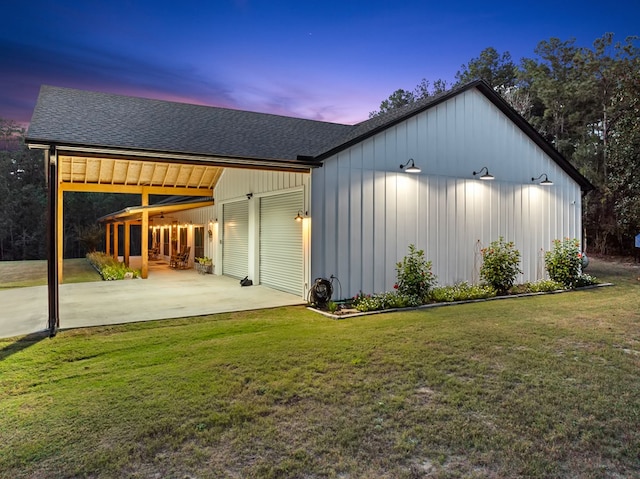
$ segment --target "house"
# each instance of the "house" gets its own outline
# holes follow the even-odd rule
[[[58,276],[61,268],[61,198],[65,191],[116,191],[141,194],[141,204],[112,221],[139,222],[152,238],[143,242],[143,260],[150,244],[157,244],[164,257],[181,244],[193,245],[192,256],[214,257],[215,273],[243,278],[306,298],[314,278],[335,276],[340,282],[343,298],[359,293],[391,290],[395,281],[395,264],[406,254],[409,243],[424,250],[441,284],[477,280],[481,247],[500,237],[514,241],[522,256],[522,281],[536,280],[543,275],[542,254],[556,238],[581,237],[582,195],[594,187],[483,81],[474,82],[355,125],[344,125],[266,114],[43,86],[26,140],[29,147],[44,149],[53,190],[50,194],[51,229]],[[178,195],[212,199],[214,204],[170,213],[160,205],[149,205],[149,194]]]

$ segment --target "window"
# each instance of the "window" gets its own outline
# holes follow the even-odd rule
[[[205,256],[204,249],[204,226],[198,226],[194,228],[194,253],[195,257],[199,257],[201,258]]]
[[[163,231],[163,254],[167,256],[169,256],[170,255],[169,250],[169,235],[170,237],[169,228],[164,226]]]

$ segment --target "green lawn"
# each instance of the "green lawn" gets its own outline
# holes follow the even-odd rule
[[[640,275],[637,268],[595,262],[590,272],[617,285],[576,292],[375,315],[335,321],[298,307],[60,332],[54,339],[0,340],[0,477],[23,478],[247,478],[385,478],[638,477],[640,469]]]
[[[44,260],[33,260],[31,261],[0,261],[0,289],[46,285],[47,283],[47,262]],[[85,258],[78,258],[74,259],[65,259],[63,265],[63,281],[66,283],[74,283],[96,281],[102,281],[101,277]]]

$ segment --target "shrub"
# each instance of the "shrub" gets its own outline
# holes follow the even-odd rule
[[[415,298],[403,295],[397,292],[385,292],[372,295],[364,295],[360,293],[353,299],[352,304],[358,311],[363,312],[388,309],[409,307],[421,305],[422,303]]]
[[[436,278],[431,269],[432,265],[431,261],[425,261],[423,250],[418,250],[412,243],[409,247],[409,253],[402,260],[396,264],[397,280],[395,287],[399,295],[412,298],[412,301],[421,304],[426,300],[429,290],[436,283]]]
[[[574,287],[581,287],[588,286],[596,284],[600,283],[599,282],[596,277],[586,274],[581,274],[576,280],[574,284]]]
[[[124,279],[126,273],[132,273],[134,278],[140,278],[140,271],[128,267],[122,263],[119,262],[112,257],[100,252],[93,252],[86,255],[87,260],[98,270],[104,280],[119,280]]]
[[[435,302],[447,302],[460,301],[489,298],[495,296],[496,292],[494,288],[488,285],[470,285],[466,282],[462,282],[451,286],[446,286],[433,288],[429,294],[430,299]]]
[[[582,256],[579,249],[579,240],[566,238],[563,240],[554,240],[552,250],[545,253],[545,266],[551,279],[563,284],[567,288],[575,287],[577,281],[581,274]]]
[[[505,242],[502,236],[499,240],[492,242],[489,247],[482,249],[483,263],[480,270],[480,275],[484,282],[493,287],[498,294],[505,294],[513,286],[517,274],[522,273],[519,267],[520,259],[520,252],[516,249],[513,242]]]
[[[543,292],[549,292],[553,291],[562,290],[566,287],[561,283],[551,280],[544,279],[539,281],[525,283],[513,286],[510,291],[511,293],[516,294],[532,293]]]
[[[103,279],[108,281],[113,280],[119,280],[124,279],[125,273],[125,269],[119,265],[105,265],[100,271]]]

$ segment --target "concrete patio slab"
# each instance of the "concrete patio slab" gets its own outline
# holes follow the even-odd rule
[[[163,319],[304,304],[304,300],[294,295],[262,286],[241,287],[238,280],[223,276],[197,274],[195,270],[171,270],[164,262],[153,262],[150,266],[148,279],[92,282],[60,285],[60,328],[64,329]],[[0,337],[11,337],[40,332],[47,328],[48,307],[46,286],[0,290]]]

